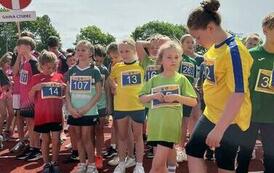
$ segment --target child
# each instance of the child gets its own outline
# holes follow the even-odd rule
[[[136,157],[137,163],[134,169],[134,173],[144,173],[144,169],[142,164],[143,158],[144,147],[142,135],[142,131],[144,120],[145,120],[144,107],[138,99],[138,95],[143,85],[144,76],[144,72],[142,68],[137,60],[136,52],[135,41],[131,39],[121,41],[118,45],[119,50],[120,54],[123,59],[123,63],[117,63],[112,69],[110,76],[111,85],[114,96],[114,115],[113,117],[117,123],[118,137],[119,143],[118,147],[119,151],[119,165],[115,168],[114,173],[124,173],[126,168],[128,164],[134,160],[133,158],[128,158],[126,163],[126,153],[128,148],[127,146],[129,135],[128,136],[129,129],[132,129],[135,143],[136,153]],[[129,127],[130,122],[132,125]]]
[[[17,155],[17,159],[31,161],[35,161],[41,158],[41,153],[39,147],[39,133],[33,131],[34,123],[34,113],[33,102],[29,98],[28,93],[30,89],[30,83],[31,77],[39,72],[37,68],[37,60],[32,54],[32,52],[35,48],[35,42],[32,38],[28,37],[20,37],[17,42],[17,48],[18,56],[15,63],[13,67],[13,72],[15,76],[19,74],[20,108],[20,114],[18,122],[20,125],[20,122],[23,127],[22,119],[25,118],[28,128],[28,132],[30,140],[30,147],[31,147],[29,151],[24,153],[20,153],[20,155]],[[18,128],[23,131],[23,128]]]
[[[7,73],[10,68],[11,59],[12,59],[11,55],[8,53],[7,53],[3,55],[0,60],[0,149],[3,148],[3,144],[2,143],[4,139],[5,141],[7,136],[8,138],[9,133],[6,132],[8,132],[10,131],[10,127],[13,117],[12,103],[11,90],[11,82],[9,78]],[[6,129],[5,133],[8,133],[7,134],[3,134],[3,130],[4,120],[7,120]],[[8,117],[7,115],[8,112]]]
[[[82,173],[96,173],[98,172],[95,166],[94,147],[92,141],[92,134],[94,134],[94,127],[97,123],[99,118],[98,115],[97,103],[100,97],[102,89],[101,88],[101,75],[99,69],[92,64],[92,59],[94,55],[94,46],[88,41],[82,40],[77,43],[75,55],[79,62],[69,70],[68,74],[68,78],[66,95],[66,99],[67,109],[70,114],[68,118],[68,124],[74,127],[76,131],[78,151],[79,153],[80,161],[77,172]],[[88,161],[86,164],[86,155],[87,154]]]
[[[74,126],[67,125],[68,131],[70,138],[70,142],[72,142],[65,147],[68,148],[72,147],[72,152],[70,156],[66,159],[64,163],[68,163],[75,162],[79,161],[78,154],[77,145],[77,141],[76,132]],[[67,63],[69,69],[76,65],[78,60],[77,59],[75,56],[75,55],[74,51],[73,53],[68,53],[67,55],[67,59],[66,63]],[[69,113],[67,111],[65,107],[65,116],[66,120]],[[64,74],[65,78],[65,79],[67,78],[66,76],[68,75],[68,71]],[[67,81],[65,80],[65,81],[66,83]]]
[[[251,74],[249,80],[249,87],[251,92],[252,110],[252,116],[251,123],[249,128],[244,134],[240,151],[238,157],[238,162],[237,173],[244,173],[248,172],[249,163],[251,158],[251,155],[257,138],[260,131],[260,134],[263,146],[263,155],[264,173],[270,173],[274,172],[274,154],[273,145],[274,137],[273,133],[274,129],[274,113],[273,109],[274,101],[274,88],[273,83],[271,84],[271,77],[273,82],[274,64],[274,47],[273,43],[274,39],[274,13],[269,13],[263,20],[262,24],[263,32],[266,38],[264,44],[249,50],[253,58],[254,62],[251,70]]]
[[[192,36],[196,39],[197,43],[208,49],[204,57],[207,71],[205,81],[203,85],[203,90],[206,107],[203,115],[199,119],[189,141],[186,146],[186,152],[188,156],[188,165],[190,173],[205,173],[207,170],[203,158],[207,148],[214,148],[218,168],[218,172],[234,172],[235,159],[240,141],[239,140],[244,131],[248,129],[250,123],[251,109],[251,103],[249,98],[248,79],[252,62],[252,58],[246,48],[241,41],[223,30],[221,26],[221,19],[217,11],[220,5],[219,0],[208,0],[202,2],[200,7],[191,12],[188,18],[187,25]]]
[[[58,159],[60,147],[60,135],[62,128],[62,106],[63,102],[64,88],[65,84],[63,79],[63,75],[56,72],[57,68],[57,58],[55,54],[44,50],[38,60],[40,73],[32,76],[31,83],[31,89],[29,93],[30,98],[34,100],[34,110],[35,114],[34,119],[34,131],[42,134],[42,152],[44,164],[44,172],[49,172],[52,168],[55,173],[60,172],[58,164]],[[50,141],[52,141],[52,161],[50,161],[49,156],[49,151]]]
[[[110,112],[111,108],[109,108],[109,104],[107,102],[107,95],[106,97],[108,87],[105,85],[109,84],[105,82],[109,75],[107,68],[103,65],[104,59],[106,55],[104,47],[100,45],[96,45],[95,48],[95,53],[94,60],[95,58],[96,67],[98,67],[101,73],[102,83],[102,94],[97,104],[98,108],[99,118],[99,124],[96,125],[95,135],[96,139],[95,141],[96,149],[96,166],[98,169],[102,169],[103,167],[102,149],[104,142],[104,131],[105,118],[108,114]]]
[[[261,39],[260,38],[258,34],[254,33],[255,34],[251,34],[248,36],[247,37],[245,42],[245,46],[249,49],[250,49],[257,46],[260,42]]]
[[[197,105],[195,92],[186,77],[177,73],[181,58],[182,52],[181,47],[173,42],[168,42],[161,46],[158,55],[158,61],[160,62],[161,66],[160,74],[153,77],[147,82],[140,93],[140,99],[142,103],[150,103],[148,121],[148,143],[156,147],[156,151],[151,168],[150,173],[167,173],[167,162],[171,155],[174,156],[173,146],[180,141],[182,120],[182,105],[185,104],[191,106]],[[175,166],[168,172],[175,172],[176,166]]]

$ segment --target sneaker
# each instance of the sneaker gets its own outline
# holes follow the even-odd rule
[[[79,163],[77,167],[77,169],[76,173],[86,173],[87,165],[84,163]]]
[[[3,149],[4,147],[3,142],[4,140],[2,135],[0,135],[0,149]]]
[[[20,140],[11,150],[10,148],[10,153],[18,153],[22,151],[26,146],[27,145],[24,141]]]
[[[153,159],[154,155],[153,151],[153,147],[150,147],[148,151],[146,153],[146,158],[151,159]]]
[[[117,166],[119,163],[119,156],[114,156],[109,162],[108,160],[108,165],[113,166]]]
[[[105,158],[109,158],[108,159],[113,157],[117,155],[117,150],[110,146],[107,150],[105,154],[104,155]]]
[[[128,157],[126,158],[125,167],[128,168],[129,168],[136,165],[136,163],[135,158]]]
[[[86,171],[86,173],[98,173],[98,172],[95,166],[91,165],[88,165]]]
[[[52,164],[48,163],[44,165],[42,173],[50,173],[51,171],[51,165]]]
[[[214,155],[214,151],[210,149],[207,149],[205,157],[206,157],[206,160],[213,161],[215,160]]]
[[[22,152],[18,153],[16,156],[17,159],[20,160],[24,160],[34,151],[30,148],[26,148],[25,150],[22,150]]]
[[[139,165],[136,165],[134,169],[133,173],[145,173],[143,166]]]
[[[96,156],[95,159],[95,164],[97,169],[102,169],[103,167],[103,160],[102,156]]]
[[[79,162],[79,157],[77,155],[73,154],[71,154],[64,162],[65,164]]]
[[[27,155],[29,156],[25,158],[25,160],[30,162],[40,160],[38,159],[42,158],[42,154],[41,151],[37,150],[39,151],[36,150],[33,150],[30,155]]]
[[[187,155],[184,149],[182,150],[177,150],[176,153],[176,158],[177,162],[180,162],[187,161]]]
[[[115,168],[113,173],[125,173],[126,169],[124,161],[123,163],[120,162]]]

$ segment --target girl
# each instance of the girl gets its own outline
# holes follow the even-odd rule
[[[175,172],[176,166],[172,167],[168,167],[173,170],[167,170],[167,163],[168,159],[175,158],[175,153],[173,146],[180,141],[182,120],[182,104],[193,106],[197,105],[195,92],[187,79],[187,78],[177,72],[181,58],[181,48],[173,42],[168,42],[160,47],[158,55],[158,60],[161,65],[160,74],[153,77],[147,82],[140,93],[140,99],[142,103],[150,103],[148,121],[148,143],[156,147],[156,152],[152,163],[152,167],[149,173],[160,173]]]
[[[1,75],[0,84],[0,139],[0,148],[2,148],[3,147],[2,142],[7,137],[9,137],[9,131],[11,131],[11,126],[10,128],[13,118],[12,100],[11,91],[11,82],[7,73],[10,68],[11,59],[12,59],[11,55],[8,53],[7,53],[1,57],[0,62],[0,77]],[[4,120],[7,120],[7,126],[6,124],[5,134],[3,134],[3,128]],[[8,113],[8,117],[7,115]]]
[[[65,84],[63,79],[63,75],[56,73],[57,67],[57,58],[55,54],[51,52],[44,51],[39,58],[38,67],[41,73],[33,76],[31,80],[31,89],[29,93],[30,98],[34,100],[35,111],[34,122],[34,131],[42,134],[42,152],[44,164],[44,172],[49,172],[51,168],[56,172],[60,172],[58,164],[58,159],[60,147],[60,135],[62,128],[62,116],[63,94]],[[52,160],[50,163],[49,154],[49,149],[50,141],[52,141]]]
[[[144,169],[142,164],[143,160],[144,144],[143,145],[142,131],[144,120],[145,120],[144,107],[140,102],[138,98],[138,94],[143,86],[144,72],[137,59],[135,43],[132,39],[122,40],[118,47],[120,54],[123,59],[123,63],[117,63],[113,68],[110,75],[110,81],[113,93],[114,93],[114,118],[116,121],[117,125],[119,145],[118,144],[119,165],[115,168],[114,173],[124,173],[126,168],[134,161],[134,158],[128,157],[126,162],[127,141],[129,137],[128,133],[129,129],[133,131],[134,143],[135,141],[136,155],[137,163],[133,173],[144,173]],[[129,123],[133,124],[129,128]]]
[[[68,74],[68,78],[66,95],[67,109],[70,114],[68,118],[68,124],[74,126],[76,131],[78,151],[79,152],[80,162],[78,166],[78,173],[96,173],[98,172],[95,166],[94,149],[91,137],[94,132],[94,125],[96,125],[98,121],[98,110],[96,105],[100,97],[101,93],[101,75],[99,69],[95,67],[91,62],[94,54],[94,46],[88,41],[83,40],[78,42],[75,55],[78,60],[78,64],[74,66],[69,70]],[[87,154],[88,161],[86,164],[86,155]]]
[[[249,98],[248,79],[252,62],[252,58],[241,41],[223,30],[220,25],[221,19],[217,11],[220,5],[219,0],[209,0],[201,3],[201,6],[196,9],[189,15],[187,24],[191,35],[196,39],[197,43],[208,49],[208,51],[205,55],[206,74],[206,78],[203,86],[204,98],[206,106],[203,116],[200,117],[196,126],[186,147],[186,152],[188,156],[188,165],[190,173],[205,173],[207,171],[203,157],[207,148],[214,148],[219,173],[223,173],[234,172],[235,157],[238,149],[239,141],[243,132],[248,129],[250,123],[251,109],[251,103]]]

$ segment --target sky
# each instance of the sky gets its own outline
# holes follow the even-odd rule
[[[119,39],[129,36],[131,32],[133,32],[136,27],[154,20],[164,21],[176,24],[186,24],[187,17],[191,10],[198,6],[201,1],[199,0],[32,0],[31,4],[23,11],[36,11],[38,17],[39,16],[47,14],[50,18],[54,27],[55,27],[60,34],[63,46],[65,48],[71,47],[73,42],[75,42],[77,33],[78,35],[81,28],[91,25],[95,25],[102,29],[102,31],[107,32]],[[262,35],[261,26],[261,22],[264,16],[274,11],[274,0],[220,0],[221,6],[219,10],[222,17],[222,27],[237,33],[252,33],[256,32]]]

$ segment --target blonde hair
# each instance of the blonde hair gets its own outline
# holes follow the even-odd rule
[[[11,52],[8,52],[6,53],[1,57],[0,62],[0,67],[1,67],[8,62],[11,62],[12,58]]]
[[[182,56],[183,52],[183,51],[180,45],[175,41],[170,41],[165,43],[159,48],[157,58],[157,64],[160,64],[161,60],[162,62],[164,52],[169,49],[175,49],[179,56],[180,57]],[[164,70],[162,65],[161,64],[160,72],[164,72],[162,71]]]
[[[185,34],[180,38],[180,42],[182,45],[187,38],[192,38],[193,40],[193,37],[189,34]]]
[[[273,29],[274,27],[274,12],[273,12],[269,14],[263,19],[262,23],[262,27],[266,27],[270,29]]]
[[[43,50],[41,54],[38,59],[38,67],[39,71],[42,71],[41,65],[42,66],[48,63],[55,63],[53,64],[57,63],[57,57],[54,53],[49,51]]]
[[[92,55],[93,58],[95,50],[94,46],[90,41],[86,40],[81,40],[79,41],[78,42],[76,46],[76,50],[79,46],[82,46],[87,47],[90,51],[90,52]]]
[[[125,39],[119,42],[118,44],[118,48],[119,50],[119,45],[123,44],[127,45],[132,48],[132,51],[133,49],[136,53],[136,43],[132,38],[128,38],[126,39]]]

